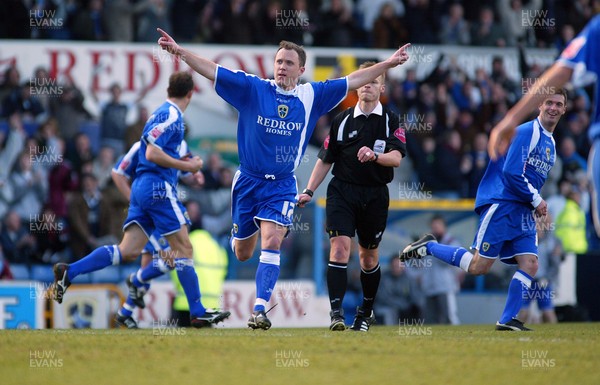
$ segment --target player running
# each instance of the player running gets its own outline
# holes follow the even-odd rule
[[[598,237],[600,237],[600,196],[599,192],[600,184],[600,88],[597,82],[600,75],[600,14],[589,21],[585,28],[569,44],[563,51],[558,59],[536,82],[529,91],[506,115],[492,130],[488,147],[491,158],[495,159],[506,152],[509,143],[515,132],[515,127],[526,118],[543,97],[540,91],[544,89],[561,88],[571,79],[573,83],[583,85],[590,80],[595,81],[594,94],[595,107],[593,114],[592,124],[588,131],[588,136],[592,145],[588,159],[588,174],[591,185],[592,216],[595,230]]]
[[[554,139],[552,135],[561,117],[566,111],[567,96],[565,89],[557,89],[555,93],[546,97],[539,106],[539,114],[537,118],[517,127],[515,136],[507,155],[489,163],[478,189],[475,204],[475,211],[480,217],[478,229],[472,246],[473,254],[464,248],[438,244],[434,236],[429,234],[407,246],[400,255],[400,259],[421,258],[426,255],[431,255],[449,264],[459,267],[468,273],[475,275],[487,274],[498,257],[504,263],[518,266],[509,286],[505,308],[500,319],[496,324],[496,330],[528,331],[521,321],[516,318],[526,294],[538,269],[536,224],[534,216],[539,218],[547,215],[547,205],[539,193],[556,159]]]
[[[132,273],[126,282],[130,292],[126,300],[118,311],[115,320],[120,325],[132,329],[138,328],[132,314],[135,307],[146,308],[143,297],[150,287],[149,281],[171,271],[174,266],[173,260],[169,258],[170,247],[166,239],[155,230],[141,254],[141,267],[136,273]],[[136,170],[139,160],[140,142],[135,142],[126,154],[118,160],[112,171],[111,176],[117,188],[130,201],[131,185],[137,175]],[[178,178],[183,182],[190,185],[196,183],[200,185],[203,184],[203,173],[199,171],[195,173],[179,173]],[[182,140],[179,152],[180,159],[191,158],[187,142]],[[186,210],[184,214],[188,225],[190,225],[189,217]]]
[[[239,111],[237,134],[240,163],[232,188],[232,247],[239,261],[245,261],[251,258],[258,240],[259,230],[261,235],[261,253],[256,275],[256,300],[248,324],[250,328],[268,330],[272,322],[267,318],[265,306],[270,299],[279,275],[280,251],[281,244],[290,227],[297,196],[297,185],[294,172],[301,160],[319,117],[332,109],[342,101],[349,90],[354,90],[380,76],[387,70],[408,61],[407,44],[394,53],[390,58],[371,67],[358,70],[343,78],[298,85],[299,78],[305,71],[306,53],[302,47],[290,42],[282,41],[275,55],[274,70],[274,80],[267,80],[239,71],[232,71],[179,46],[165,31],[158,29],[161,34],[158,43],[162,48],[179,57],[202,76],[214,82],[216,93]],[[277,156],[282,153],[294,155],[283,159]]]
[[[136,259],[151,235],[155,230],[167,239],[174,255],[174,264],[190,305],[191,325],[198,328],[222,321],[229,316],[229,312],[208,311],[202,306],[197,276],[193,266],[193,250],[189,238],[183,205],[178,200],[176,194],[177,170],[195,173],[202,168],[202,160],[197,156],[187,160],[179,160],[179,151],[184,134],[183,113],[191,101],[194,84],[190,73],[178,72],[170,75],[167,100],[154,112],[145,125],[139,151],[139,163],[136,170],[137,176],[132,185],[128,215],[124,225],[124,237],[119,245],[105,246],[96,249],[91,253],[77,262],[70,264],[59,263],[54,266],[55,279],[53,289],[54,299],[61,304],[65,292],[75,277],[79,275],[99,270],[107,266],[120,264],[122,260],[130,261]]]

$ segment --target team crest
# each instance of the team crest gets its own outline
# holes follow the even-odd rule
[[[550,160],[551,152],[550,148],[548,147],[546,147],[546,156],[548,161]]]
[[[484,242],[482,245],[482,250],[483,252],[487,252],[489,250],[490,246],[491,245],[487,242]]]
[[[233,226],[233,232],[234,234],[238,233],[239,229],[238,225],[234,223]]]
[[[158,241],[161,247],[163,247],[163,248],[167,246],[167,242],[165,238],[161,236]],[[186,213],[187,215],[187,212]]]
[[[279,117],[283,119],[287,116],[289,109],[289,108],[287,105],[281,104],[277,107]]]

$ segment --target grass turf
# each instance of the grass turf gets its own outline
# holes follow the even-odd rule
[[[20,384],[189,384],[480,384],[529,384],[600,384],[600,323],[579,324],[535,325],[535,332],[495,332],[492,325],[373,327],[369,333],[331,332],[326,329],[273,329],[266,331],[215,328],[210,329],[81,330],[0,330],[0,384]]]

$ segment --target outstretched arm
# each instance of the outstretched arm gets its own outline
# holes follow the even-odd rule
[[[406,44],[397,50],[394,54],[384,61],[376,64],[370,67],[357,70],[348,75],[348,86],[349,90],[357,89],[375,79],[386,72],[389,69],[405,63],[409,58],[407,51],[411,44]]]
[[[572,69],[559,63],[555,63],[538,79],[527,93],[516,105],[511,108],[503,119],[495,126],[491,132],[488,147],[488,151],[491,158],[495,160],[501,155],[506,153],[511,140],[514,135],[516,127],[524,121],[532,112],[548,95],[548,90],[552,90],[563,87],[569,80],[573,72]]]
[[[177,56],[189,66],[202,76],[210,80],[215,80],[216,63],[194,54],[190,51],[179,46],[171,36],[161,29],[157,27],[157,31],[162,35],[158,40],[159,46],[163,49],[175,56]]]

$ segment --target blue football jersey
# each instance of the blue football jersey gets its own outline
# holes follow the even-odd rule
[[[146,155],[147,144],[151,144],[156,146],[173,158],[180,158],[181,145],[184,137],[184,130],[183,115],[180,109],[172,102],[166,100],[149,118],[144,128],[138,155],[139,161],[136,172],[139,175],[147,173],[158,177],[174,186],[176,186],[178,170],[173,168],[165,168],[147,160]]]
[[[561,54],[558,60],[561,63],[573,69],[573,82],[577,84],[584,84],[592,82],[596,83],[594,89],[595,108],[592,117],[592,124],[588,132],[590,140],[600,136],[600,109],[598,104],[600,103],[600,88],[597,83],[600,72],[600,15],[596,15],[593,19],[589,21],[586,27],[580,32],[578,36],[571,41]]]
[[[556,157],[555,142],[551,133],[544,129],[537,118],[517,127],[516,132],[507,154],[496,161],[490,161],[478,188],[475,207],[477,212],[487,205],[504,201],[516,202],[530,205],[533,210],[542,200],[539,191],[547,179],[549,171],[553,167]]]
[[[218,66],[215,75],[215,89],[218,95],[239,111],[237,134],[238,150],[240,158],[240,170],[258,178],[275,179],[291,177],[301,160],[319,117],[337,106],[346,96],[348,89],[347,79],[343,78],[321,82],[314,82],[298,85],[292,90],[286,91],[276,85],[275,81],[262,79],[241,71],[234,71]]]
[[[127,153],[118,160],[112,170],[117,173],[126,177],[132,181],[136,178],[137,174],[136,170],[139,160],[139,151],[141,144],[138,140],[138,142],[134,143]],[[189,148],[186,141],[182,140],[179,152],[179,157],[191,156],[189,152]],[[178,176],[188,175],[190,172],[185,172]],[[180,174],[182,172],[179,170]]]

